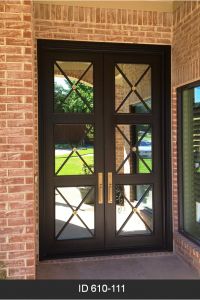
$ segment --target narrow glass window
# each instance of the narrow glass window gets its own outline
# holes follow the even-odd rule
[[[181,230],[193,240],[200,243],[200,83],[197,85],[182,89],[181,97],[180,101],[181,101],[182,112],[181,129],[182,129],[181,140],[179,147],[179,152],[181,153],[182,171],[180,175],[181,179],[180,185],[181,193],[181,197],[180,201],[182,201],[182,215]]]

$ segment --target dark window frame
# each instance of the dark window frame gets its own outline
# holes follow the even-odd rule
[[[200,246],[200,240],[197,239],[189,233],[184,229],[184,212],[183,191],[183,151],[182,147],[183,143],[183,109],[182,105],[183,95],[184,90],[191,89],[200,86],[200,80],[196,80],[198,81],[195,81],[177,88],[177,119],[178,123],[177,132],[177,155],[178,160],[177,164],[178,172],[177,171],[178,177],[178,215],[179,213],[178,220],[178,229],[179,233],[180,233],[191,241]]]

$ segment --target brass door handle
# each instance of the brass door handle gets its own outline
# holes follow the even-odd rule
[[[113,200],[113,194],[112,196],[113,193],[112,188],[113,190],[112,181],[112,172],[109,172],[108,175],[108,203],[111,204],[112,204]]]
[[[98,173],[98,202],[99,204],[103,204],[103,173]]]

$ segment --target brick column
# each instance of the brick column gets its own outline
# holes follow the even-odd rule
[[[11,279],[31,279],[35,278],[35,219],[34,196],[34,119],[33,96],[33,48],[32,11],[32,0],[1,0],[0,5],[0,79],[1,83],[0,90],[0,261],[4,263],[7,277]]]

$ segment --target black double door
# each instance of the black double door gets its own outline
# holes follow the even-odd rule
[[[63,48],[63,42],[57,43],[57,49],[49,42],[41,41],[38,48],[40,124],[40,254],[41,258],[49,257],[57,255],[69,255],[89,252],[122,249],[126,250],[133,249],[145,250],[150,249],[162,249],[166,247],[165,209],[164,194],[165,186],[163,172],[163,131],[162,108],[163,91],[162,72],[163,65],[161,57],[157,53],[123,52],[115,49],[111,52],[102,50],[97,51],[76,45],[66,43]]]

